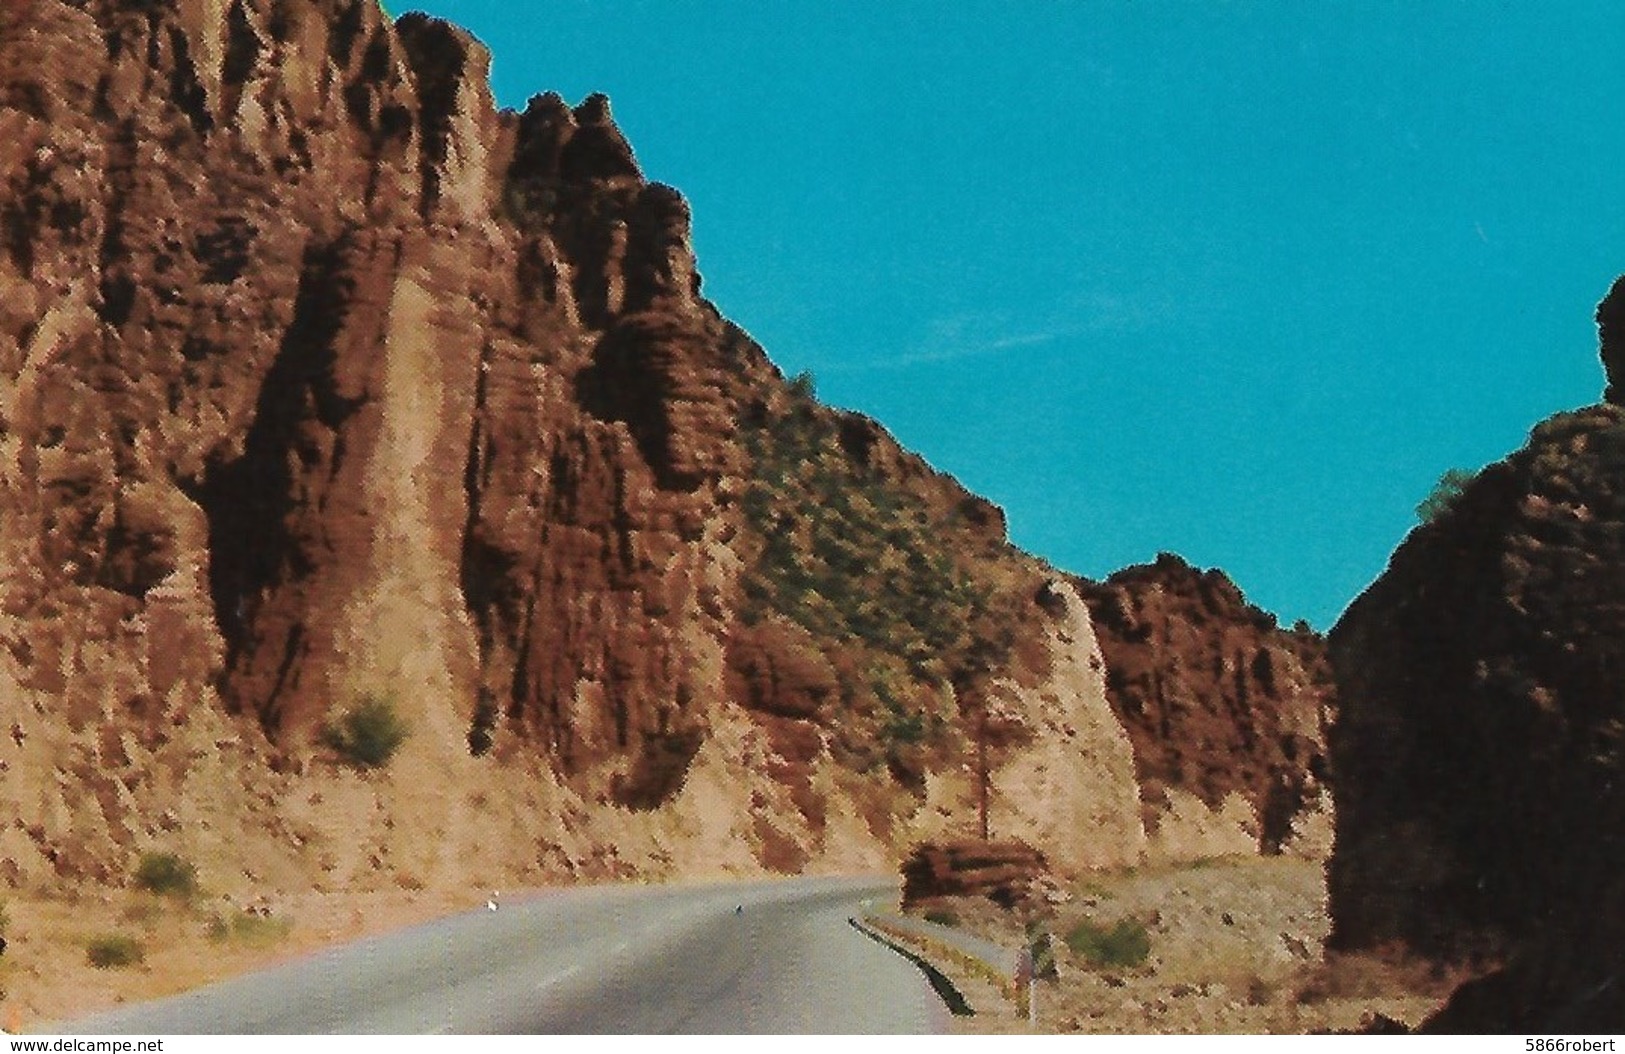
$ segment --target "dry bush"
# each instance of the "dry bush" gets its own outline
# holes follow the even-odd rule
[[[125,934],[104,934],[90,939],[86,945],[88,963],[99,969],[121,968],[139,964],[144,960],[144,948],[138,940]]]

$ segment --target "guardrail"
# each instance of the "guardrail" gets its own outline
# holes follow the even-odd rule
[[[975,1010],[949,977],[926,957],[857,917],[849,917],[849,924],[863,934],[909,961],[919,968],[952,1014],[956,1016],[971,1016],[975,1014]]]
[[[975,1013],[938,965],[947,964],[986,981],[1014,1003],[1021,1015],[1030,1017],[1035,1009],[1032,971],[1023,949],[1012,949],[947,926],[891,913],[866,913],[848,920],[858,929],[919,965],[955,1014]],[[939,985],[938,979],[953,993],[952,1000]],[[955,1001],[964,1006],[964,1010],[956,1009]]]

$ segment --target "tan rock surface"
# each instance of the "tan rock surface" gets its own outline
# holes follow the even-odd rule
[[[993,708],[1020,731],[994,757],[997,820],[1068,867],[1135,859],[1144,844],[1128,740],[1110,715],[1088,614],[1071,598],[1044,594],[1055,572],[1009,546],[1002,512],[901,448],[875,421],[818,405],[810,381],[786,382],[759,347],[701,296],[684,200],[643,175],[601,95],[572,106],[543,94],[517,114],[493,106],[485,49],[457,27],[416,14],[390,22],[373,0],[16,0],[0,22],[0,463],[0,884],[23,900],[123,891],[142,852],[174,851],[197,865],[212,896],[413,896],[564,879],[891,867],[921,838],[975,827],[974,733]],[[323,731],[370,698],[391,704],[409,733],[386,767],[346,765]]]
[[[1324,785],[1325,753],[1323,725],[1336,700],[1321,638],[1304,626],[1282,631],[1273,616],[1247,603],[1238,587],[1219,570],[1201,571],[1175,555],[1162,553],[1154,563],[1123,569],[1101,583],[1078,581],[1091,609],[1108,671],[1107,697],[1133,743],[1152,854],[1171,861],[1242,851],[1249,845],[1264,853],[1291,852],[1322,860],[1327,852],[1331,801]]]
[[[1072,868],[1118,867],[1140,863],[1146,851],[1146,835],[1141,822],[1133,746],[1107,701],[1105,664],[1088,609],[1070,584],[1058,579],[1042,586],[1041,606],[1050,619],[1036,636],[1038,647],[1044,650],[1046,671],[1029,688],[1014,680],[995,681],[994,693],[1018,714],[1027,742],[998,761],[989,777],[997,810],[991,821],[998,835],[1027,841]]]

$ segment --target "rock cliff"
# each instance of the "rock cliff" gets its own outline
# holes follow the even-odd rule
[[[1079,582],[1089,603],[1107,669],[1107,698],[1132,741],[1152,852],[1179,859],[1236,852],[1295,852],[1318,857],[1329,851],[1330,798],[1322,784],[1325,749],[1321,725],[1335,698],[1320,636],[1307,629],[1281,630],[1273,616],[1247,603],[1239,589],[1219,570],[1198,570],[1178,556],[1164,553],[1152,564],[1126,568],[1100,583]]]
[[[1558,415],[1535,427],[1525,448],[1488,467],[1397,549],[1383,575],[1351,606],[1329,637],[1341,699],[1329,746],[1338,804],[1336,845],[1329,872],[1334,942],[1343,947],[1398,945],[1441,960],[1509,961],[1508,969],[1462,991],[1438,1023],[1448,1029],[1514,1031],[1621,1027],[1622,933],[1625,856],[1625,440],[1625,408],[1607,404]],[[1612,400],[1619,398],[1617,350],[1620,284],[1598,313]]]
[[[978,744],[990,737],[994,825],[1030,839],[1058,865],[1137,861],[1146,845],[1128,739],[1112,716],[1089,611],[1049,568],[1008,546],[1002,513],[900,448],[875,421],[826,408],[703,298],[682,196],[645,178],[601,95],[575,105],[541,94],[518,114],[492,104],[485,49],[457,27],[417,14],[389,22],[373,0],[16,0],[0,18],[0,478],[0,814],[0,879],[11,884],[117,880],[140,850],[173,847],[198,862],[213,889],[246,883],[435,885],[489,876],[660,874],[890,865],[919,838],[975,830]],[[341,763],[326,730],[369,700],[394,708],[410,733],[388,767],[363,771]],[[1243,655],[1239,684],[1300,677],[1279,650]],[[1254,806],[1281,775],[1273,753],[1237,778]],[[1251,698],[1223,703],[1246,725]],[[1258,734],[1286,743],[1272,718]]]
[[[1600,354],[1607,379],[1604,400],[1614,405],[1625,405],[1625,275],[1614,282],[1610,290],[1598,307],[1597,320],[1599,331]]]

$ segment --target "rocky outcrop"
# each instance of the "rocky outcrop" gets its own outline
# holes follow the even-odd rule
[[[1153,852],[1186,857],[1250,851],[1325,854],[1330,803],[1322,785],[1324,754],[1322,722],[1334,696],[1320,638],[1306,627],[1283,631],[1273,616],[1247,603],[1239,589],[1221,571],[1196,569],[1178,556],[1162,553],[1154,563],[1124,569],[1102,583],[1078,582],[1091,609],[1107,672],[1107,698],[1131,738],[1147,827],[1153,834]]]
[[[227,885],[250,873],[294,882],[433,881],[479,860],[498,870],[584,873],[800,866],[898,851],[929,807],[938,827],[959,823],[972,718],[998,678],[1040,681],[1053,657],[1011,648],[1052,621],[1032,600],[1045,571],[1007,545],[1001,513],[904,451],[874,421],[822,408],[702,297],[682,196],[645,178],[601,95],[573,107],[548,94],[513,114],[492,105],[484,49],[459,28],[418,14],[389,22],[373,0],[22,1],[0,27],[0,413],[0,717],[17,732],[3,744],[6,878],[109,879],[142,847],[176,842]],[[333,764],[321,730],[362,699],[389,699],[412,731],[388,772],[364,777]]]
[[[1036,675],[1015,670],[993,682],[972,733],[984,748],[981,759],[988,769],[989,827],[998,836],[1045,847],[1056,859],[1091,868],[1120,868],[1138,865],[1147,853],[1132,743],[1108,702],[1108,671],[1089,611],[1071,583],[1059,578],[1044,582],[1032,599],[1045,620],[1028,632],[1020,646],[1040,672]]]
[[[1525,448],[1488,467],[1397,549],[1383,575],[1350,607],[1329,638],[1341,698],[1329,745],[1338,803],[1336,849],[1329,870],[1333,942],[1344,949],[1394,945],[1445,960],[1509,960],[1506,970],[1461,991],[1440,1022],[1460,1031],[1621,1027],[1620,877],[1625,863],[1625,591],[1625,408],[1604,405],[1558,415],[1534,428]],[[1614,338],[1608,302],[1599,313],[1606,350]]]
[[[1462,986],[1420,1031],[1441,1034],[1497,1033],[1501,1034],[1578,1032],[1619,1033],[1625,1020],[1619,992],[1625,981],[1625,880],[1599,882],[1598,892],[1549,921],[1539,934],[1518,944],[1504,967]],[[1616,812],[1598,819],[1617,830],[1620,818]]]
[[[1048,869],[1042,853],[1019,841],[993,841],[964,840],[941,844],[930,843],[919,846],[902,866],[904,909],[922,908],[951,897],[984,897],[1004,907],[1027,906],[1036,899],[1038,883],[1047,876]]]
[[[1598,306],[1596,317],[1599,330],[1601,357],[1607,379],[1604,400],[1615,405],[1625,405],[1625,275],[1616,280],[1608,293]]]
[[[1386,572],[1351,607],[1330,636],[1342,701],[1331,744],[1340,804],[1331,886],[1337,940],[1348,946],[1396,939],[1441,956],[1502,947],[1544,925],[1578,895],[1589,874],[1625,850],[1620,833],[1596,827],[1599,814],[1618,793],[1621,761],[1619,676],[1625,656],[1625,530],[1625,410],[1597,407],[1551,419],[1535,429],[1526,448],[1483,471],[1436,521],[1417,528],[1394,555]]]
[[[214,886],[456,883],[481,874],[552,876],[891,865],[916,840],[974,831],[978,782],[967,774],[990,727],[1006,730],[990,757],[994,822],[1070,866],[1137,861],[1145,846],[1128,742],[1106,703],[1106,673],[1087,610],[1043,565],[1008,546],[1002,512],[898,446],[876,421],[820,406],[807,379],[787,383],[753,340],[704,299],[679,192],[645,178],[604,97],[536,96],[520,114],[493,106],[484,47],[455,26],[415,13],[390,22],[374,0],[18,0],[0,25],[0,434],[0,727],[0,882],[111,881],[146,847],[184,850]],[[411,733],[385,771],[360,773],[337,763],[323,728],[369,699],[393,705]]]

